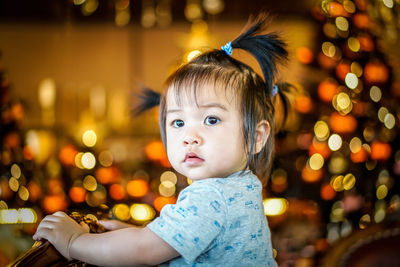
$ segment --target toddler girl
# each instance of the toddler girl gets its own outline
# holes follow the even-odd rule
[[[112,231],[101,234],[89,234],[86,226],[77,224],[64,213],[58,212],[43,218],[33,239],[47,239],[66,257],[97,265],[154,265],[167,262],[172,266],[276,266],[271,245],[270,232],[262,204],[262,184],[258,178],[265,182],[271,169],[274,139],[274,102],[277,92],[283,103],[287,103],[281,89],[274,85],[277,61],[286,59],[287,53],[281,40],[274,34],[260,35],[266,23],[267,16],[263,14],[249,21],[249,26],[238,38],[217,50],[206,52],[181,67],[166,80],[167,89],[160,100],[153,92],[147,92],[147,96],[156,96],[156,101],[145,96],[142,111],[156,103],[160,103],[160,129],[170,163],[177,172],[193,180],[192,184],[181,191],[176,204],[164,206],[159,217],[142,229],[113,221],[103,221],[104,226]],[[245,64],[231,57],[232,50],[237,48],[248,50],[257,60],[263,73],[264,80]]]

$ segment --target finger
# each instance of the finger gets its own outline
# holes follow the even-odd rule
[[[89,226],[85,223],[83,222],[82,222],[79,224],[83,227],[84,231],[89,232],[90,230]]]
[[[40,224],[48,222],[46,223],[56,223],[60,222],[60,217],[56,217],[51,215],[49,215],[42,219],[42,222],[41,220]]]
[[[54,216],[62,217],[66,217],[69,216],[65,213],[61,211],[58,211],[52,214]]]
[[[43,221],[39,224],[38,229],[44,228],[53,229],[55,228],[55,226],[54,222],[50,221],[45,221],[41,220]]]
[[[100,220],[99,223],[105,227],[105,229],[109,230],[113,230],[117,228],[117,226],[115,220]]]
[[[51,239],[52,233],[53,235],[53,230],[48,228],[41,228],[33,236],[35,240],[38,240],[45,239],[50,241]]]

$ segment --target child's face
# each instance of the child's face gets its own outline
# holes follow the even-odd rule
[[[176,101],[174,94],[173,89],[168,90],[166,104],[166,132],[167,152],[169,160],[175,170],[185,176],[193,180],[197,180],[215,177],[225,177],[235,172],[242,170],[246,165],[248,156],[243,141],[242,124],[242,120],[236,98],[230,90],[219,89],[215,90],[210,86],[206,86],[197,90],[197,105],[191,95],[187,96],[181,96],[179,105]]]

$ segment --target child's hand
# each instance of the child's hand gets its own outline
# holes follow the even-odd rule
[[[49,241],[62,255],[68,259],[71,259],[69,255],[69,249],[72,243],[76,238],[85,233],[89,233],[89,227],[85,224],[81,222],[81,226],[66,214],[63,212],[59,211],[51,215],[46,216],[41,222],[38,227],[36,232],[33,237],[34,240],[38,240],[45,239]]]
[[[105,227],[103,228],[105,228],[110,231],[115,230],[131,227],[133,227],[133,225],[129,224],[116,220],[100,220],[99,223]]]

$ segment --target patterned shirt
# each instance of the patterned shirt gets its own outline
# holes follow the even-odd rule
[[[166,205],[162,210],[159,217],[146,226],[178,251],[181,256],[171,260],[168,265],[173,266],[277,266],[273,256],[270,233],[262,202],[262,186],[257,177],[249,171],[235,173],[225,178],[211,178],[195,181],[189,186],[180,192],[177,203],[173,205]]]

